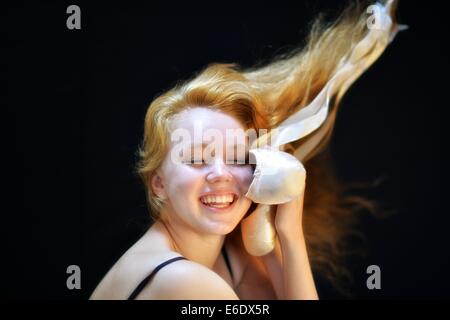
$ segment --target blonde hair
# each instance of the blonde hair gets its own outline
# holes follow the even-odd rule
[[[358,3],[348,6],[334,22],[326,23],[321,15],[314,21],[305,45],[285,55],[279,56],[264,66],[243,69],[236,64],[226,63],[217,63],[211,64],[189,80],[179,83],[172,89],[156,98],[149,106],[145,119],[144,140],[139,152],[140,160],[137,170],[147,189],[148,203],[153,217],[157,218],[163,202],[153,193],[150,184],[150,177],[160,165],[168,153],[171,117],[188,107],[201,106],[222,111],[236,118],[246,128],[274,128],[294,112],[309,104],[329,80],[343,59],[349,55],[354,44],[362,39],[367,32],[365,7]],[[334,126],[336,111],[345,90],[343,89],[333,96],[329,115],[322,127],[326,127],[326,133],[319,145],[307,154],[303,162],[308,174],[304,206],[304,229],[312,266],[333,281],[346,273],[340,262],[344,252],[342,244],[347,236],[355,231],[354,225],[356,212],[350,205],[363,203],[361,199],[352,198],[348,200],[343,195],[345,188],[337,183],[329,160],[323,153],[316,157],[329,141]],[[302,140],[291,143],[286,150],[288,152],[313,138],[314,132]]]

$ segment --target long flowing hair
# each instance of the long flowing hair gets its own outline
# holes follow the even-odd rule
[[[189,107],[200,106],[222,111],[236,118],[245,128],[268,129],[275,127],[293,113],[308,105],[330,79],[335,72],[341,60],[350,54],[353,45],[362,39],[367,33],[367,21],[366,6],[360,3],[354,3],[347,6],[340,16],[331,22],[326,22],[322,14],[311,24],[309,35],[303,45],[286,54],[278,56],[264,65],[245,69],[234,63],[212,63],[189,79],[178,83],[175,87],[160,95],[150,104],[145,118],[144,139],[139,151],[140,160],[137,166],[137,171],[146,187],[149,207],[153,218],[157,219],[163,203],[153,192],[150,185],[150,177],[161,164],[168,152],[172,116]],[[372,203],[363,198],[345,195],[346,188],[337,181],[329,155],[326,151],[333,130],[337,110],[344,92],[338,90],[332,98],[329,115],[319,130],[326,131],[319,144],[302,159],[307,172],[304,206],[304,231],[312,267],[323,276],[331,280],[338,287],[338,280],[349,275],[342,258],[351,250],[347,245],[349,236],[359,234],[356,226],[358,207],[372,208]],[[292,150],[315,136],[316,131],[305,138],[290,144],[285,151]]]

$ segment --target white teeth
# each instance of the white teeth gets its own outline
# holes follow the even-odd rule
[[[212,203],[219,204],[228,204],[233,202],[234,196],[231,194],[227,194],[229,195],[215,196],[209,196],[211,195],[201,197],[201,201],[206,204]]]

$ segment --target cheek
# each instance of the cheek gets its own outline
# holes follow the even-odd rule
[[[173,200],[190,197],[191,193],[198,189],[202,182],[202,176],[200,173],[193,170],[189,170],[180,166],[173,168],[171,174],[169,191],[170,193],[169,198],[170,196]]]
[[[243,188],[245,190],[247,190],[251,183],[253,179],[253,167],[249,165],[246,166],[238,167],[234,170],[234,175],[239,184],[239,186]]]

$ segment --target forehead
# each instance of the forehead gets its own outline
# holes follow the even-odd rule
[[[188,130],[194,130],[195,125],[200,126],[205,129],[216,129],[220,130],[233,129],[244,129],[244,128],[239,121],[230,115],[218,110],[214,110],[209,108],[203,107],[190,107],[180,112],[174,116],[171,120],[171,128],[184,128]]]
[[[207,141],[217,140],[219,139],[228,144],[245,144],[245,128],[239,121],[232,116],[220,111],[202,107],[193,107],[182,111],[174,116],[171,120],[170,126],[173,131],[182,129],[183,130],[190,135],[190,141],[194,144],[201,144]]]

